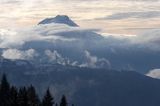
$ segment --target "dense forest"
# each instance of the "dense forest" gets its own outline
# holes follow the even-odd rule
[[[46,90],[45,95],[41,98],[43,99],[39,99],[42,97],[39,97],[34,86],[30,85],[31,86],[27,87],[26,86],[18,88],[18,87],[11,85],[10,84],[7,79],[6,75],[4,73],[1,80],[0,89],[0,106],[68,106],[67,100],[65,96],[66,95],[63,95],[60,101],[60,103],[56,102],[54,99],[54,98],[50,92],[49,88]],[[74,104],[71,104],[71,106],[74,106]]]

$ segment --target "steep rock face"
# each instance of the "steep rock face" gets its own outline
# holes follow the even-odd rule
[[[47,18],[43,20],[40,22],[38,23],[41,24],[46,24],[55,23],[64,24],[74,27],[78,27],[78,25],[67,16],[65,15],[57,15],[56,17],[52,18]]]

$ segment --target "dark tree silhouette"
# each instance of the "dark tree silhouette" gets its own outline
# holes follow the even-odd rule
[[[67,106],[67,103],[66,98],[63,94],[60,104],[61,105],[57,105],[59,104],[57,102],[56,105],[54,101],[54,99],[51,94],[49,88],[47,90],[42,100],[42,103],[40,100],[36,92],[35,88],[31,85],[31,86],[27,88],[26,87],[16,88],[15,86],[11,86],[11,88],[9,82],[8,83],[5,73],[2,77],[2,79],[0,85],[0,106],[54,106],[52,105],[59,106]],[[73,104],[72,106],[74,106]]]
[[[19,89],[18,98],[18,105],[21,106],[29,106],[28,103],[27,91],[25,87]]]
[[[36,95],[36,91],[35,88],[31,85],[28,89],[27,91],[28,103],[29,106],[39,106],[40,105],[40,101],[37,94]]]
[[[0,106],[6,106],[10,105],[10,100],[9,102],[10,94],[10,84],[8,82],[5,74],[3,74],[1,82],[0,91]]]
[[[65,95],[63,95],[60,103],[60,106],[67,106],[67,101]]]
[[[45,95],[44,96],[43,100],[42,101],[42,106],[53,106],[54,102],[54,100],[50,92],[49,88],[48,88]]]
[[[18,99],[17,101],[18,95],[17,88],[13,86],[12,86],[10,90],[10,105],[13,106],[18,106]]]

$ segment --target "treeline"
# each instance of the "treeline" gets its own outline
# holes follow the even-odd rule
[[[54,98],[51,94],[49,88],[47,89],[45,94],[41,100],[38,95],[39,94],[37,94],[35,89],[32,85],[28,87],[22,87],[18,88],[14,86],[11,86],[7,79],[5,73],[2,77],[0,85],[0,106],[68,106],[68,105],[65,95],[62,96],[60,103],[56,103],[54,100]],[[74,106],[73,103],[72,106]]]

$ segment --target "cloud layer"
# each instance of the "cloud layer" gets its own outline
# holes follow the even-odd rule
[[[110,68],[130,70],[142,70],[144,73],[154,67],[160,67],[158,63],[159,63],[160,59],[160,48],[160,44],[159,39],[160,31],[159,29],[153,30],[149,30],[138,35],[133,36],[109,35],[105,37],[95,33],[92,30],[79,28],[70,27],[66,25],[60,24],[48,24],[46,25],[39,25],[27,28],[11,30],[1,29],[0,32],[0,46],[2,53],[2,57],[9,59],[25,59],[27,60],[40,59],[37,61],[44,60],[47,64],[48,60],[52,63],[57,63],[65,65],[69,65],[82,67],[99,68]],[[149,59],[151,61],[146,61]]]
[[[58,40],[63,41],[73,41],[77,39],[71,39],[73,38],[68,39],[60,36],[53,36],[57,33],[60,32],[71,31],[78,30],[82,30],[84,29],[76,28],[69,27],[65,25],[52,24],[50,25],[46,25],[31,27],[28,28],[28,27],[21,29],[22,28],[18,29],[11,30],[5,29],[0,29],[0,48],[17,48],[17,47],[19,48],[24,44],[27,42],[34,41],[41,41],[54,42]]]

